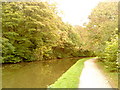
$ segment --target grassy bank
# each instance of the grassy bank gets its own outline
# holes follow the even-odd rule
[[[118,73],[116,72],[110,72],[110,69],[109,68],[105,68],[105,66],[103,62],[99,61],[97,61],[97,63],[98,67],[101,71],[106,77],[109,82],[113,88],[118,88]]]
[[[84,64],[84,60],[85,61],[89,59],[91,59],[91,57],[87,58],[80,59],[79,61],[76,62],[78,63],[76,63],[68,70],[53,84],[48,87],[50,88],[78,88],[80,74],[81,74]]]

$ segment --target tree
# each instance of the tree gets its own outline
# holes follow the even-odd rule
[[[90,23],[88,24],[86,29],[89,31],[89,40],[92,42],[89,42],[89,45],[91,45],[90,51],[91,50],[93,51],[97,53],[95,54],[102,58],[102,61],[104,61],[108,67],[109,68],[114,71],[114,70],[118,70],[117,69],[116,67],[118,66],[117,57],[118,52],[117,48],[118,48],[117,42],[118,44],[118,34],[117,36],[118,32],[118,11],[117,6],[118,8],[118,3],[116,2],[102,2],[98,4],[98,5],[93,11],[89,17],[90,21]]]

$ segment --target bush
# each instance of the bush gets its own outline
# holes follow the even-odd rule
[[[112,40],[108,42],[106,42],[106,46],[103,52],[100,56],[102,59],[103,57],[103,60],[106,66],[112,71],[117,71],[118,65],[118,58],[117,60],[118,52],[118,39],[117,35],[114,39],[113,37]]]

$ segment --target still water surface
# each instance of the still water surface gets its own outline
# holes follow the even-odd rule
[[[73,58],[75,59],[71,58],[73,59],[66,59],[52,60],[42,61],[28,62],[24,62],[17,64],[6,64],[2,66],[2,87],[5,88],[45,88],[49,85],[52,84],[65,72],[74,64],[81,58]]]

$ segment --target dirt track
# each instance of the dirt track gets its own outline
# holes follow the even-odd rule
[[[95,62],[96,59],[89,59],[91,60],[87,60],[84,64],[84,67],[81,75],[80,80],[79,88],[113,88],[111,86],[105,77],[100,71],[96,65]]]

